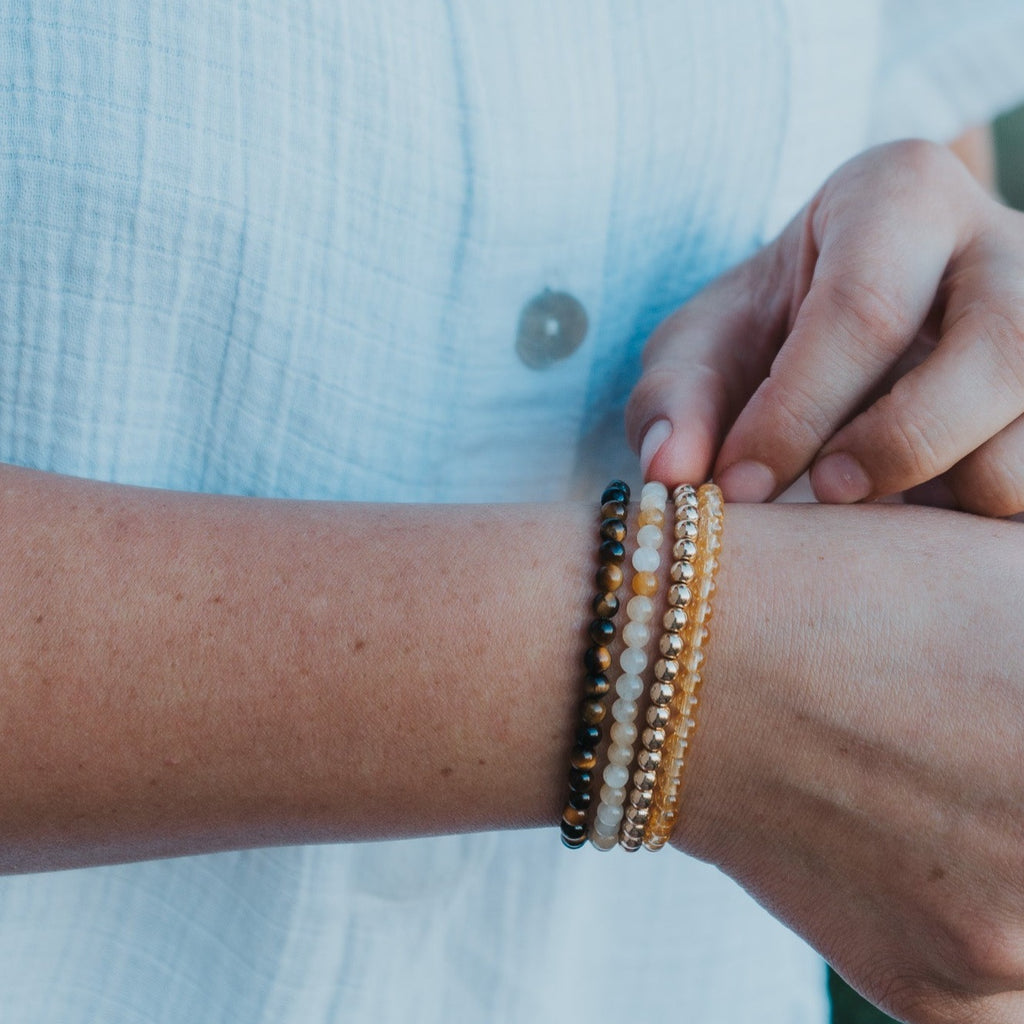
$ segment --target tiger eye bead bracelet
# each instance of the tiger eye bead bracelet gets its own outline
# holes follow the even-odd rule
[[[599,529],[598,568],[596,575],[597,592],[592,605],[594,616],[588,631],[590,644],[583,655],[584,679],[579,719],[570,756],[569,795],[561,820],[561,838],[565,846],[575,850],[584,845],[590,832],[588,811],[590,807],[599,747],[603,736],[602,724],[606,715],[605,698],[611,687],[609,674],[612,664],[611,644],[617,635],[614,620],[619,608],[618,592],[623,580],[622,564],[626,557],[627,520],[630,492],[628,485],[615,479],[605,489],[601,497],[601,521]]]

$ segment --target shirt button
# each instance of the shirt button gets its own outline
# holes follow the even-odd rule
[[[585,309],[575,297],[567,293],[546,289],[524,306],[520,316],[516,342],[516,351],[523,364],[533,369],[543,369],[571,355],[582,343],[588,330],[588,319]]]

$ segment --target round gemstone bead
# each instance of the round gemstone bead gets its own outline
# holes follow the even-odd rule
[[[588,724],[581,724],[577,729],[575,736],[575,741],[577,746],[585,748],[594,748],[600,743],[602,736],[602,731],[598,725]]]
[[[601,497],[601,503],[604,504],[610,501],[627,501],[630,496],[630,489],[627,483],[619,479],[615,479],[610,482],[605,489]]]
[[[600,796],[601,802],[614,806],[621,806],[625,801],[627,793],[625,786],[617,787],[612,787],[607,784],[601,787]]]
[[[611,500],[602,503],[601,510],[602,520],[612,518],[625,521],[627,513],[627,507],[625,501],[615,500]]]
[[[602,852],[607,852],[615,848],[618,844],[617,834],[607,835],[595,834],[591,838],[591,844],[598,850]]]
[[[617,764],[628,767],[633,758],[633,752],[631,747],[617,744],[613,744],[609,747],[607,755],[609,763],[613,764]]]
[[[621,820],[624,814],[624,809],[622,805],[603,804],[597,811],[597,820],[606,825],[617,826]]]
[[[609,563],[601,566],[598,570],[596,576],[596,584],[599,591],[604,592],[612,592],[618,589],[621,585],[624,579],[622,568],[614,563]]]
[[[600,535],[603,540],[614,541],[620,544],[624,542],[627,536],[627,528],[625,522],[620,518],[613,517],[604,519],[601,524],[600,531]]]
[[[586,841],[585,835],[577,837],[570,837],[565,834],[565,831],[563,827],[561,838],[563,845],[570,849],[578,849],[585,845]]]
[[[572,767],[590,771],[596,766],[597,758],[595,750],[591,748],[574,747],[570,759],[570,763]]]
[[[602,777],[604,781],[610,788],[615,789],[624,788],[629,781],[630,775],[628,768],[629,767],[611,764],[605,766]]]
[[[644,648],[650,642],[651,632],[649,626],[645,623],[638,622],[630,620],[623,630],[622,636],[625,644],[629,647]]]
[[[585,825],[586,819],[586,813],[569,805],[564,809],[562,820],[572,825]]]
[[[649,524],[640,528],[637,532],[637,544],[641,547],[648,547],[656,549],[660,547],[663,535],[661,529],[653,525]]]
[[[586,792],[591,789],[593,780],[593,774],[590,770],[574,768],[570,770],[569,778],[570,788],[571,792]]]
[[[586,830],[585,825],[570,823],[563,819],[561,823],[561,831],[563,839],[573,841],[584,840],[586,835]]]
[[[612,658],[611,653],[608,647],[599,645],[595,645],[587,649],[584,656],[584,665],[588,673],[593,674],[600,674],[605,672],[612,666]]]
[[[665,517],[664,509],[653,505],[646,508],[642,507],[637,520],[639,528],[649,525],[656,526],[659,530],[664,527]]]
[[[584,723],[589,724],[600,724],[604,719],[606,712],[604,704],[598,700],[585,700],[581,706],[581,718]]]
[[[610,692],[611,684],[609,676],[603,673],[593,673],[586,676],[584,684],[584,695],[592,700],[602,698]]]
[[[658,581],[657,576],[653,573],[641,572],[634,575],[632,581],[632,588],[635,594],[649,597],[657,593],[658,587]]]
[[[643,507],[645,501],[652,501],[659,505],[664,506],[668,499],[668,490],[666,486],[659,481],[649,481],[643,485],[641,492],[641,507]]]
[[[603,618],[599,618],[592,621],[589,628],[589,634],[592,641],[598,645],[606,645],[610,643],[614,640],[616,633],[616,629],[614,625],[610,620]]]
[[[604,540],[599,547],[599,557],[602,562],[620,564],[624,561],[626,552],[623,544],[618,541]]]
[[[631,647],[627,647],[622,652],[620,656],[620,665],[625,673],[638,675],[643,672],[647,665],[648,661],[647,654],[643,649]]]
[[[644,688],[644,682],[640,675],[632,673],[624,673],[616,679],[615,687],[616,695],[628,701],[636,701],[643,694]]]
[[[640,623],[648,623],[653,616],[654,612],[654,603],[649,596],[641,595],[637,594],[629,600],[626,610],[630,620]]]
[[[658,551],[651,547],[638,547],[634,552],[631,559],[633,567],[637,572],[654,572],[659,568],[661,560]]]
[[[592,799],[592,794],[588,791],[571,791],[569,799],[568,806],[580,811],[586,811],[590,806]]]
[[[618,597],[613,593],[601,593],[596,596],[593,603],[593,612],[600,618],[611,619],[617,614],[620,604]]]
[[[632,723],[616,722],[612,727],[610,734],[613,744],[626,746],[630,746],[636,741],[637,735],[637,727]]]
[[[612,716],[616,721],[625,722],[634,722],[637,712],[637,704],[633,701],[627,701],[620,698],[612,704]]]

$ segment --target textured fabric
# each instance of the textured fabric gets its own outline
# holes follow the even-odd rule
[[[84,476],[191,490],[371,500],[554,499],[587,494],[612,471],[639,475],[622,439],[621,414],[647,333],[667,312],[778,229],[835,165],[889,130],[946,134],[1024,92],[1017,62],[991,60],[965,107],[954,93],[978,61],[972,24],[1019,53],[1018,4],[953,5],[922,34],[924,5],[823,4],[818,0],[667,0],[631,5],[605,0],[449,0],[1,0],[0,30],[0,459]],[[821,1022],[827,1017],[820,961],[718,872],[667,852],[655,858],[563,852],[554,834],[520,833],[367,845],[268,850],[0,880],[0,1018],[7,1024],[340,1022],[633,1020],[636,990],[664,984],[669,1017],[709,1024]],[[540,372],[523,366],[513,347],[520,308],[546,288],[571,292],[587,307],[590,333],[573,357]]]

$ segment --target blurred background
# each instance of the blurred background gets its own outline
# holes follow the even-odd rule
[[[1007,204],[1024,211],[1024,105],[996,120],[994,127],[998,187]],[[829,988],[832,1001],[834,1024],[885,1024],[892,1020],[874,1008],[855,993],[834,973],[830,973]]]

